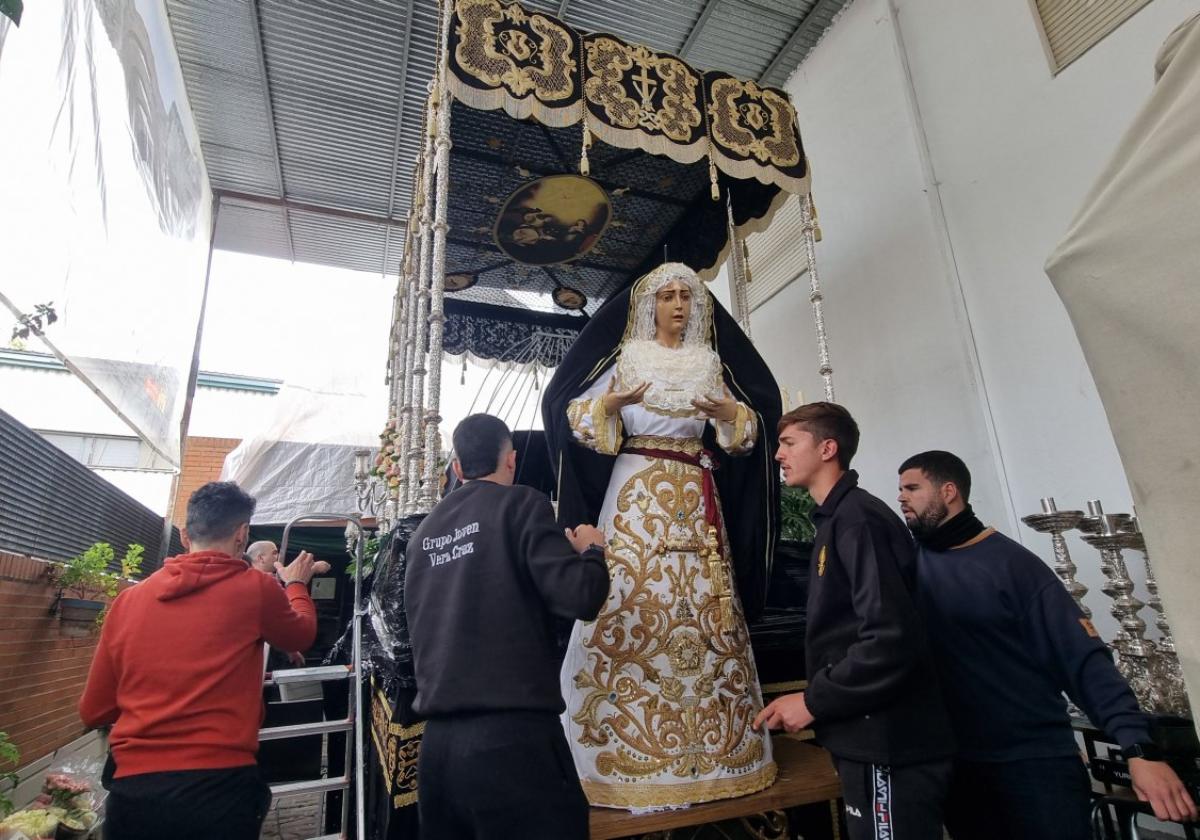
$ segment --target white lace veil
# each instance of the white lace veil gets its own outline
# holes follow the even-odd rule
[[[643,399],[643,406],[652,411],[678,416],[694,416],[698,414],[690,401],[697,396],[713,397],[721,393],[720,360],[711,345],[713,304],[711,296],[696,273],[683,263],[665,263],[638,280],[632,291],[626,331],[617,365],[617,381],[621,388],[628,388],[645,381],[650,386]],[[680,347],[667,348],[656,341],[656,293],[671,281],[680,281],[692,291],[692,306]]]
[[[712,314],[711,296],[698,275],[684,263],[670,262],[661,265],[639,279],[634,286],[625,340],[654,340],[656,336],[656,293],[671,281],[681,281],[692,291],[692,306],[690,316],[683,333],[684,346],[709,345],[711,336]]]

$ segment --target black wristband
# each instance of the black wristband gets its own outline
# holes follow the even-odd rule
[[[1126,759],[1138,758],[1150,761],[1163,761],[1163,752],[1158,746],[1152,742],[1140,742],[1122,750],[1122,752]]]

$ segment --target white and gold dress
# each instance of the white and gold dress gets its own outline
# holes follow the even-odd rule
[[[633,809],[675,807],[755,792],[773,783],[776,773],[768,735],[749,728],[763,704],[745,620],[734,585],[724,522],[711,478],[712,459],[700,441],[707,422],[714,424],[718,446],[734,456],[751,451],[758,433],[756,415],[740,402],[734,422],[707,421],[689,404],[695,396],[722,394],[720,362],[714,350],[696,342],[671,350],[652,340],[625,340],[617,363],[567,406],[575,442],[604,454],[617,455],[598,524],[608,539],[610,594],[596,621],[576,622],[563,666],[564,724],[584,790],[592,804]],[[618,391],[651,383],[642,403],[623,408],[617,416],[607,416],[602,399],[615,376]]]

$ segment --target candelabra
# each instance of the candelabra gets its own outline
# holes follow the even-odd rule
[[[1163,699],[1154,665],[1156,654],[1155,645],[1145,638],[1146,623],[1137,615],[1145,604],[1132,594],[1134,586],[1127,569],[1122,551],[1133,546],[1130,532],[1118,530],[1123,526],[1127,528],[1132,517],[1125,515],[1105,515],[1099,501],[1088,501],[1090,516],[1084,520],[1091,532],[1082,538],[1100,551],[1102,569],[1107,579],[1102,591],[1112,599],[1111,612],[1121,628],[1114,643],[1117,654],[1117,667],[1130,686],[1143,709],[1156,712],[1163,708]]]
[[[1162,700],[1162,712],[1190,719],[1191,709],[1184,684],[1182,672],[1172,633],[1158,590],[1158,585],[1135,511],[1127,529],[1128,547],[1142,554],[1146,573],[1145,584],[1149,594],[1148,605],[1156,614],[1156,625],[1160,634],[1152,664]]]
[[[389,530],[391,522],[395,517],[395,504],[386,482],[371,474],[369,469],[371,452],[365,449],[355,450],[354,485],[357,510],[361,513],[374,518],[383,530]]]
[[[1086,586],[1075,579],[1077,568],[1071,559],[1068,547],[1063,534],[1078,527],[1081,521],[1085,518],[1082,510],[1058,511],[1053,497],[1041,498],[1042,513],[1027,515],[1021,519],[1027,526],[1040,533],[1050,533],[1055,559],[1054,570],[1086,617],[1090,619],[1093,615],[1082,599],[1089,592]]]

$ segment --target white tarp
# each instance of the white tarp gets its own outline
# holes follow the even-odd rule
[[[211,193],[162,0],[43,0],[26,4],[21,27],[6,26],[0,60],[0,123],[3,127],[0,221],[0,302],[7,304],[0,341],[8,342],[8,326],[37,305],[52,302],[60,320],[46,331],[50,346],[141,436],[170,462],[178,466],[180,423],[201,305],[210,231]]]
[[[1151,96],[1130,127],[1045,268],[1070,315],[1101,396],[1124,465],[1195,707],[1200,690],[1200,580],[1195,568],[1200,554],[1200,531],[1195,523],[1200,506],[1200,239],[1200,18],[1198,14],[1170,35],[1154,67],[1160,75]]]
[[[376,450],[387,413],[385,389],[355,390],[354,383],[335,376],[322,383],[309,385],[285,383],[276,397],[272,421],[256,435],[245,440],[226,457],[220,480],[233,481],[258,500],[253,524],[282,524],[304,513],[356,513],[353,451],[364,448]]]
[[[379,446],[379,435],[388,417],[387,392],[378,378],[336,368],[326,360],[313,359],[299,379],[284,383],[273,405],[271,421],[232,451],[226,458],[220,480],[234,481],[258,500],[253,524],[285,523],[297,515],[310,512],[351,513],[357,509],[353,486],[354,450],[367,448],[374,455]],[[441,433],[443,450],[449,449],[452,430],[469,412],[487,412],[501,417],[514,429],[541,429],[540,398],[547,376],[539,372],[538,381],[519,369],[469,363],[463,372],[461,359],[448,359],[443,364],[441,412],[443,419]],[[386,330],[377,334],[386,339]]]

